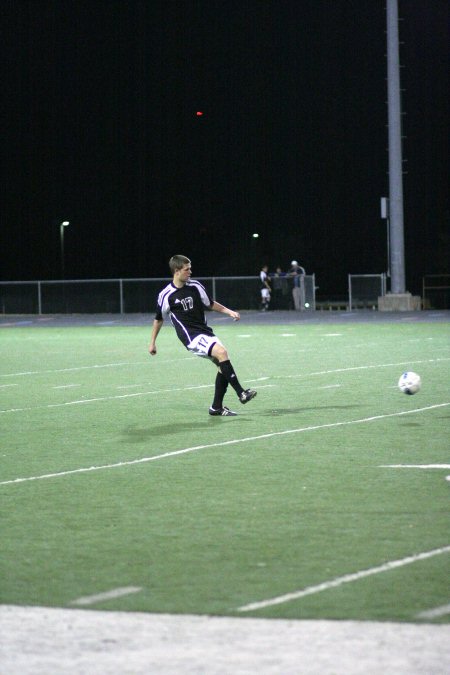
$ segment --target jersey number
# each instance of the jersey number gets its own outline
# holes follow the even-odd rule
[[[193,308],[193,299],[192,297],[188,297],[183,299],[182,298],[181,302],[183,306],[184,311],[187,311]]]

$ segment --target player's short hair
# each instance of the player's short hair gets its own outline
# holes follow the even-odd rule
[[[186,265],[191,263],[191,260],[185,256],[181,255],[174,255],[169,261],[169,267],[172,275],[177,271],[181,269]]]

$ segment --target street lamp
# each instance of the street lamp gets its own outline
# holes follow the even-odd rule
[[[63,221],[60,225],[60,234],[61,256],[61,264],[62,278],[63,280],[65,275],[64,254],[64,228],[68,226],[69,225],[69,221]]]

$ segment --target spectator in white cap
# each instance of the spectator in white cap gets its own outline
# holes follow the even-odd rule
[[[303,309],[304,303],[302,300],[302,289],[304,293],[304,289],[302,287],[302,276],[305,275],[305,269],[298,264],[298,261],[292,259],[291,264],[291,268],[289,274],[289,276],[293,278],[293,286],[292,293],[294,304],[295,311],[299,311]]]

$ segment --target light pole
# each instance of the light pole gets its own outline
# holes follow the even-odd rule
[[[61,256],[61,265],[62,279],[64,279],[65,275],[64,253],[64,228],[68,226],[69,225],[69,221],[63,221],[60,225],[60,234]]]
[[[401,109],[400,82],[398,11],[398,0],[387,0],[386,4],[387,26],[388,102],[388,138],[389,160],[389,214],[390,236],[390,258],[391,292],[395,294],[405,294],[404,225],[402,150]]]

